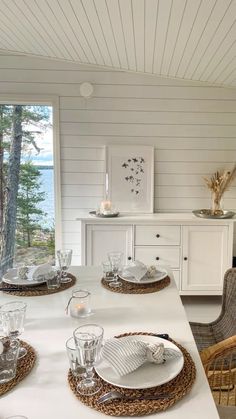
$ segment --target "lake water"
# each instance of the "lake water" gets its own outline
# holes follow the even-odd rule
[[[41,186],[40,191],[45,192],[46,194],[45,200],[40,203],[39,204],[39,208],[43,210],[48,215],[44,217],[43,223],[42,223],[44,227],[50,228],[54,227],[54,213],[55,215],[54,208],[54,173],[53,168],[51,169],[41,169],[39,170],[41,175],[40,182],[41,180]]]

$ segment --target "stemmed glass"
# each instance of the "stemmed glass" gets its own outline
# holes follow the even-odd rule
[[[97,393],[101,389],[101,385],[98,379],[94,378],[94,374],[93,369],[99,357],[101,348],[104,330],[101,326],[94,324],[86,324],[79,327],[73,332],[76,348],[77,346],[79,361],[80,365],[86,368],[85,378],[80,381],[77,387],[77,391],[81,394],[86,395],[91,395]]]
[[[111,282],[109,284],[110,287],[118,288],[119,287],[122,285],[119,281],[118,273],[121,266],[122,259],[123,257],[123,253],[121,252],[109,252],[108,255],[109,260],[111,265],[112,271],[114,275],[114,280]]]
[[[8,336],[12,340],[17,339],[21,335],[24,330],[24,325],[26,310],[27,305],[21,301],[11,301],[0,306],[0,315],[1,327],[3,331],[4,335]],[[27,350],[23,347],[19,347],[19,353],[18,358],[22,358],[27,354]]]
[[[68,283],[72,281],[73,280],[69,277],[68,276],[67,272],[71,264],[72,254],[72,250],[70,249],[66,249],[68,250],[58,250],[57,253],[58,260],[61,272],[61,283]]]

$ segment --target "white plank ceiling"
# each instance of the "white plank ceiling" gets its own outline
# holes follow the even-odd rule
[[[89,64],[93,64],[111,68],[204,82],[232,87],[236,87],[236,0],[0,0],[0,47],[2,51],[19,53]]]

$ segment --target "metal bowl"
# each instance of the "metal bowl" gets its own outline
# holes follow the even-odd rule
[[[105,214],[99,213],[95,211],[90,211],[89,214],[96,217],[103,218],[110,218],[117,217],[119,214],[119,212],[109,213],[111,214]]]
[[[191,212],[196,216],[196,217],[208,219],[221,219],[232,218],[235,214],[235,212],[231,211],[222,211],[222,213],[221,214],[217,214],[215,215],[211,214],[211,210],[209,209],[198,209],[200,210],[195,210]]]

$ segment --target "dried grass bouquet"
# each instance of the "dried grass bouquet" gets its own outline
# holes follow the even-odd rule
[[[221,207],[221,202],[223,195],[225,192],[230,186],[236,176],[236,163],[231,171],[225,170],[221,172],[218,171],[215,173],[209,178],[203,177],[204,181],[207,186],[211,191],[212,195],[212,202],[211,215],[222,215],[223,211]]]

